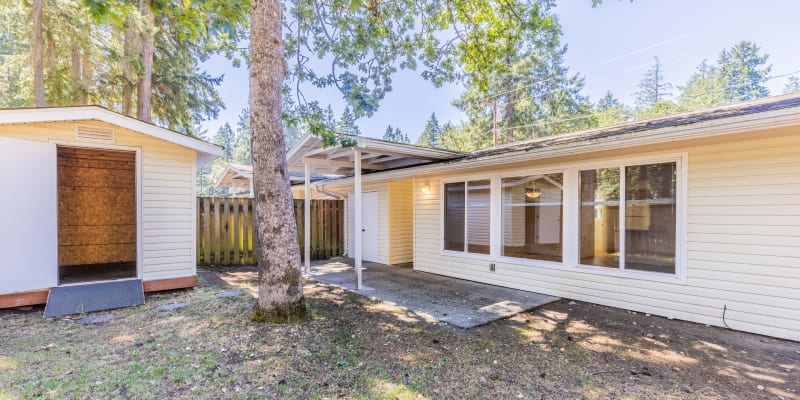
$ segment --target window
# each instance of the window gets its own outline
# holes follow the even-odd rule
[[[563,181],[563,173],[548,174],[502,178],[501,182],[502,192],[502,256],[558,262],[562,262]]]
[[[579,171],[580,216],[579,220],[580,264],[611,268],[676,274],[675,258],[677,217],[676,206],[677,168],[675,162],[626,166],[622,168],[610,168]],[[624,200],[620,201],[620,193],[624,193]]]
[[[444,250],[464,251],[465,228],[465,183],[463,182],[445,184],[444,189],[445,200],[444,235]]]
[[[452,256],[467,256],[499,263],[576,270],[588,273],[631,277],[667,282],[686,279],[682,259],[685,224],[680,216],[685,210],[678,196],[685,186],[680,167],[684,161],[680,155],[656,159],[617,160],[595,166],[573,165],[541,172],[523,169],[490,177],[458,178],[442,183],[442,250]]]
[[[580,225],[579,230],[580,244],[579,248],[580,256],[580,264],[614,268],[619,268],[619,202],[620,168],[601,169],[580,171],[579,179],[580,205]]]
[[[631,166],[625,168],[625,269],[668,273],[675,273],[676,227],[676,162]]]
[[[474,181],[448,183],[444,184],[444,250],[463,252],[488,255],[490,251],[490,190],[491,184],[490,180],[478,180]]]

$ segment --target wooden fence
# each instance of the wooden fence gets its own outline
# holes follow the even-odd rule
[[[253,226],[254,221],[253,198],[230,198],[198,197],[197,202],[198,211],[197,230],[197,264],[202,265],[248,265],[257,263],[254,249]],[[311,200],[311,259],[324,259],[344,254],[344,202],[340,200]],[[298,240],[302,258],[304,245],[304,200],[294,200],[294,213],[298,231]]]

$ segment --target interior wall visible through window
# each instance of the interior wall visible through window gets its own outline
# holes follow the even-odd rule
[[[502,256],[558,262],[562,262],[563,180],[563,173],[510,177],[501,179],[502,195]]]

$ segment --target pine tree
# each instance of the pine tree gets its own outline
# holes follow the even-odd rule
[[[784,94],[788,94],[800,92],[800,78],[793,76],[788,77],[788,81],[785,86],[783,92]]]
[[[679,86],[678,104],[689,110],[694,110],[713,107],[725,104],[726,100],[724,79],[721,74],[719,68],[715,66],[710,66],[705,59],[698,67],[696,71],[687,82],[685,86]]]
[[[225,148],[221,158],[227,163],[233,161],[233,154],[234,150],[233,147],[236,140],[236,136],[232,128],[229,123],[225,123],[224,125],[220,127],[215,136],[213,140],[214,143]]]
[[[630,119],[630,111],[609,91],[594,105],[594,112],[597,127],[601,127],[613,125],[625,122]]]
[[[724,85],[726,102],[733,103],[769,96],[769,89],[763,84],[772,71],[772,65],[766,65],[770,55],[759,55],[760,48],[755,43],[747,41],[743,41],[728,49],[724,49],[720,54],[717,62]]]
[[[350,110],[349,106],[346,106],[343,112],[338,121],[337,126],[337,130],[340,134],[353,135],[360,135],[361,133],[356,123],[356,118],[354,114]]]
[[[417,142],[418,145],[436,148],[440,146],[440,139],[442,131],[435,113],[432,113],[431,116],[427,122],[425,127]]]
[[[655,56],[655,63],[645,74],[644,78],[640,82],[638,86],[639,90],[635,93],[636,97],[636,105],[641,109],[648,109],[660,102],[666,101],[671,96],[670,92],[672,85],[664,81],[663,68],[659,58]]]
[[[395,136],[394,130],[391,125],[388,125],[382,139],[388,141],[395,141]]]
[[[251,144],[252,135],[250,127],[250,110],[246,107],[241,111],[236,125],[235,136],[235,142],[233,146],[233,153],[232,155],[233,161],[239,164],[251,165],[252,161]]]

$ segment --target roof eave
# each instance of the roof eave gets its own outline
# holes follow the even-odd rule
[[[539,160],[569,155],[584,154],[602,151],[701,138],[722,136],[764,129],[797,126],[800,122],[800,107],[795,107],[722,119],[704,121],[677,127],[668,127],[638,132],[621,137],[617,136],[590,141],[564,144],[553,146],[519,150],[505,153],[474,157],[465,157],[422,165],[369,173],[362,177],[365,182],[447,172],[457,169],[478,168],[484,166],[496,165],[499,159],[505,164],[528,160],[535,155]],[[353,180],[352,176],[317,182],[314,185],[346,184]]]
[[[99,106],[56,107],[13,109],[0,110],[0,124],[19,124],[94,120],[115,125],[141,133],[175,144],[195,150],[197,154],[197,167],[201,167],[219,157],[223,151],[223,147],[143,121],[111,111]]]

